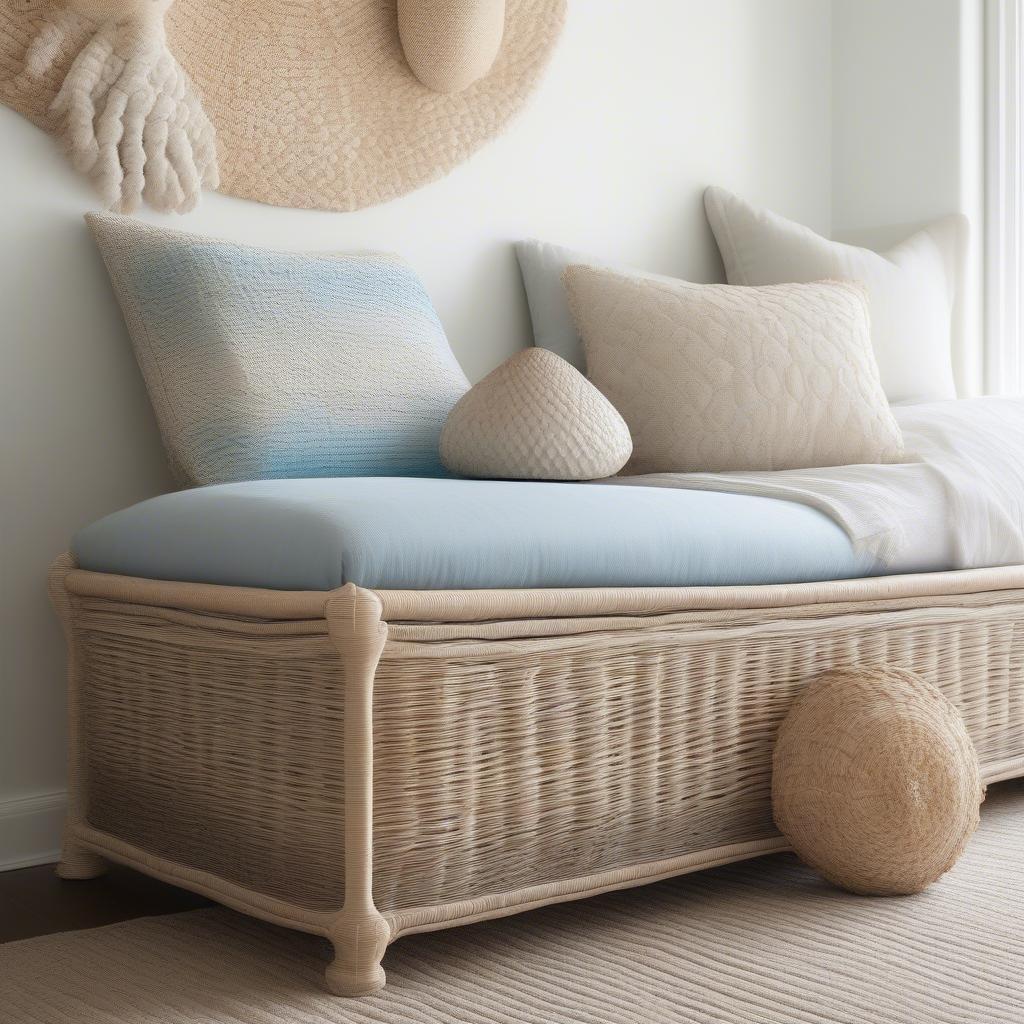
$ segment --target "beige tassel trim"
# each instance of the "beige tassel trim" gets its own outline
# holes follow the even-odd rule
[[[66,8],[55,9],[26,52],[24,75],[39,80],[75,45],[81,46],[50,109],[74,167],[90,177],[106,207],[123,212],[135,212],[144,201],[159,211],[185,212],[194,208],[204,187],[217,188],[219,179],[215,131],[188,76],[168,49],[163,19],[173,0],[71,0]],[[80,45],[84,29],[87,41]]]

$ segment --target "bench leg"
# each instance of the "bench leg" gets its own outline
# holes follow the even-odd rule
[[[60,861],[55,871],[63,879],[85,880],[104,875],[108,866],[106,860],[82,846],[73,834],[73,825],[85,821],[84,747],[80,714],[80,659],[76,649],[73,619],[72,599],[67,589],[67,576],[74,568],[74,560],[67,554],[58,558],[51,567],[48,578],[48,589],[51,601],[61,623],[66,639],[68,654],[68,694],[69,748],[68,807]]]
[[[108,862],[102,857],[83,847],[74,840],[66,838],[62,846],[61,857],[56,869],[58,877],[68,880],[84,880],[97,878],[105,874],[108,869]]]
[[[373,687],[375,671],[386,642],[387,626],[381,619],[381,602],[374,594],[349,584],[332,594],[324,611],[329,633],[337,648],[344,666],[345,696],[344,748],[345,756],[345,825],[344,858],[345,894],[343,907],[332,923],[329,933],[336,957],[327,970],[327,985],[333,993],[343,996],[363,996],[379,990],[386,984],[381,962],[390,937],[390,927],[374,905],[372,886],[373,854]]]
[[[342,912],[330,937],[336,956],[327,969],[326,977],[328,989],[336,995],[350,997],[367,995],[378,991],[385,986],[385,974],[381,962],[390,937],[389,928],[383,917],[376,910],[361,914]]]

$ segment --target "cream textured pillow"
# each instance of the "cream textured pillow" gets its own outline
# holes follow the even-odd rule
[[[570,364],[547,349],[531,348],[517,353],[463,395],[451,411],[440,435],[440,455],[447,469],[470,477],[541,480],[591,480],[612,476],[624,466],[633,450],[628,427],[610,402]]]
[[[958,301],[968,230],[967,219],[959,214],[938,220],[885,253],[831,241],[803,226],[750,204],[720,187],[706,189],[704,205],[724,263],[730,285],[767,285],[828,279],[860,281],[866,285],[870,301],[873,345],[886,395],[893,402],[942,400],[957,397],[953,369],[953,346],[961,327],[962,303]]]
[[[867,299],[861,285],[833,282],[742,288],[725,285],[700,285],[583,266],[570,266],[564,278],[573,314],[583,342],[591,381],[610,399],[628,424],[633,440],[633,455],[626,469],[630,473],[769,470],[897,461],[902,457],[902,436],[882,390],[871,348]]]

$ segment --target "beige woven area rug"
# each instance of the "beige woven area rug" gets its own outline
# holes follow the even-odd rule
[[[832,890],[787,854],[490,923],[402,939],[386,955],[389,985],[379,997],[344,1001],[323,993],[321,980],[327,948],[318,940],[270,927],[218,908],[0,946],[0,1020],[7,1024],[333,1024],[337,1022],[479,1022],[485,1024],[558,1024],[562,1022],[733,1022],[773,1024],[804,1022],[997,1024],[1024,1021],[1024,784],[993,787],[977,834],[959,866],[924,895],[900,899],[865,899]]]

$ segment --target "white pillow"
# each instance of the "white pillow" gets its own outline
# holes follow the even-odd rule
[[[862,281],[867,287],[871,307],[872,341],[886,395],[891,402],[939,400],[956,397],[952,359],[953,311],[967,237],[967,219],[960,214],[942,218],[884,254],[827,240],[806,227],[748,203],[724,189],[712,186],[704,192],[707,216],[721,252],[729,285],[766,285],[810,282],[825,279]]]
[[[536,346],[556,353],[582,372],[586,372],[585,358],[561,279],[568,265],[577,264],[609,268],[613,265],[571,249],[533,239],[516,242],[516,251],[527,296]]]

